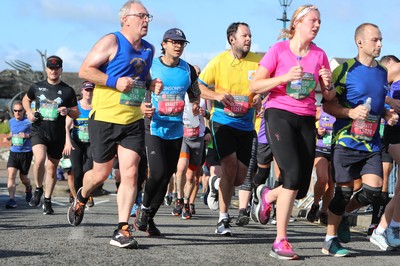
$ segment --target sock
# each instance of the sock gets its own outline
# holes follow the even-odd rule
[[[221,213],[219,214],[219,218],[218,222],[222,221],[224,219],[229,219],[228,213]]]
[[[44,197],[44,201],[50,202],[51,201],[51,197],[49,198]]]
[[[78,190],[77,195],[77,200],[82,203],[86,204],[88,200],[88,198],[83,198],[82,193],[81,195],[81,190],[82,189]]]
[[[384,228],[380,225],[378,225],[378,226],[375,230],[376,234],[381,235],[383,234],[386,228]]]
[[[43,186],[41,187],[36,187],[36,190],[41,191],[43,191]]]
[[[400,222],[394,221],[396,220],[392,219],[389,225],[389,227],[393,227],[391,228],[396,227],[400,227]]]
[[[336,236],[332,236],[326,235],[325,240],[325,242],[329,241],[334,238],[338,236],[334,235]]]
[[[115,182],[116,188],[119,189],[120,183],[121,182]]]
[[[124,226],[128,226],[128,223],[126,222],[121,222],[119,223],[118,224],[118,228],[119,230],[123,229]]]

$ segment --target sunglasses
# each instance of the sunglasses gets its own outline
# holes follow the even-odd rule
[[[15,110],[15,109],[12,111],[16,112],[20,113],[18,112],[23,112],[22,108],[21,110]]]
[[[89,91],[87,92],[93,91],[93,89],[84,89],[85,91]]]

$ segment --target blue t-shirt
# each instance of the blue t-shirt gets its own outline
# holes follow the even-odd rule
[[[375,67],[368,67],[360,63],[355,58],[347,61],[338,67],[333,72],[332,79],[337,92],[337,96],[340,104],[344,107],[349,108],[354,108],[361,104],[365,103],[367,98],[371,98],[371,108],[369,116],[365,123],[362,127],[357,126],[355,121],[349,118],[337,118],[334,124],[333,143],[338,144],[356,150],[374,152],[379,152],[381,149],[381,143],[379,131],[380,120],[385,111],[385,99],[388,89],[387,72],[385,68],[379,64]]]
[[[23,120],[18,120],[14,118],[13,118],[9,120],[9,125],[12,136],[12,144],[10,150],[10,151],[15,152],[31,152],[32,150],[32,146],[31,142],[29,138],[22,138],[17,135],[21,132],[27,133],[25,134],[30,134],[31,130],[31,123],[29,119],[27,118],[23,118]]]

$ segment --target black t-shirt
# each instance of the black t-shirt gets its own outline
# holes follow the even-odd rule
[[[33,124],[32,130],[39,129],[46,131],[51,135],[55,134],[59,135],[63,134],[65,137],[65,122],[66,116],[60,116],[57,110],[58,108],[64,106],[68,108],[77,106],[77,98],[74,89],[62,81],[56,85],[49,84],[46,80],[32,84],[27,93],[27,97],[35,103],[35,109],[41,113],[41,119]]]

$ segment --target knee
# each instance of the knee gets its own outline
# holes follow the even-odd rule
[[[373,203],[377,203],[380,205],[384,205],[384,204],[387,200],[386,198],[386,201],[382,192],[382,188],[380,187],[372,187],[368,185],[364,184],[363,183],[362,189],[354,195],[357,202],[365,206]]]
[[[340,216],[344,214],[345,210],[346,207],[350,200],[353,193],[353,189],[349,187],[336,187],[334,196],[329,205],[329,210],[336,215]]]

